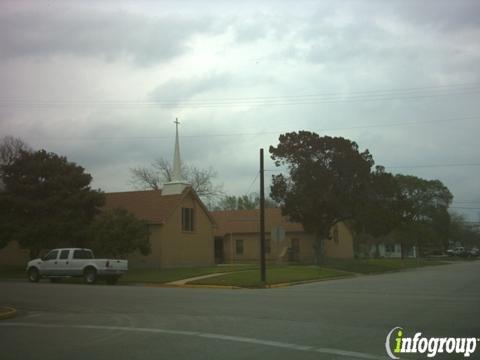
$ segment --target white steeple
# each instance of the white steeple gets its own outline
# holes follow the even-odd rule
[[[176,134],[175,143],[174,156],[173,163],[172,182],[174,182],[183,181],[181,171],[181,162],[179,145],[178,128],[179,122],[177,118],[174,123],[176,124]]]
[[[177,118],[174,122],[176,126],[176,132],[174,153],[172,174],[172,178],[170,182],[165,183],[162,189],[162,195],[170,195],[181,194],[185,188],[190,185],[190,184],[185,181],[181,173],[181,164],[180,151],[178,131],[179,122]]]

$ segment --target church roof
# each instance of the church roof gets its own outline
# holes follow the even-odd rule
[[[260,230],[259,220],[260,212],[257,208],[253,210],[213,211],[211,214],[217,224],[216,235],[221,236],[231,233],[258,233]],[[275,227],[280,227],[289,232],[304,232],[303,226],[300,223],[290,222],[287,217],[282,216],[280,208],[265,208],[265,231],[270,232]]]
[[[136,191],[122,192],[106,193],[106,201],[104,207],[106,210],[120,207],[125,209],[131,213],[136,217],[140,219],[145,220],[152,224],[164,224],[168,218],[179,205],[188,191],[184,191],[183,194],[163,196],[161,190],[147,190],[145,191]]]
[[[103,210],[108,210],[116,208],[124,208],[138,218],[146,221],[151,224],[164,224],[182,202],[184,198],[190,194],[205,212],[212,224],[215,224],[215,220],[205,206],[196,193],[191,187],[186,187],[181,194],[169,195],[162,195],[162,190],[151,190],[105,193],[106,201]]]

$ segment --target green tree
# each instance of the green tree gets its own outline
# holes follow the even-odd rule
[[[260,204],[260,196],[256,193],[244,194],[246,195],[236,196],[226,195],[217,202],[214,207],[215,210],[249,210],[258,209]],[[275,208],[277,204],[271,199],[267,198],[265,200],[265,208]]]
[[[13,239],[17,240],[22,248],[29,249],[31,258],[37,257],[40,250],[60,246],[80,246],[88,240],[90,224],[104,202],[104,196],[102,192],[90,189],[91,175],[85,172],[82,167],[70,162],[64,157],[42,150],[35,152],[21,151],[19,156],[11,163],[2,166],[3,180],[5,184],[5,191],[0,193],[0,210],[2,219],[0,233],[3,243]]]
[[[453,197],[448,188],[440,180],[427,180],[409,175],[398,175],[394,176],[402,198],[402,218],[401,229],[404,234],[409,234],[406,241],[411,245],[415,245],[421,255],[429,252],[445,250],[448,246],[450,217],[448,210]]]
[[[370,181],[367,190],[366,200],[362,205],[352,223],[355,230],[355,246],[361,252],[368,251],[371,245],[375,245],[377,256],[379,253],[379,243],[384,241],[388,235],[398,228],[402,224],[403,214],[403,201],[398,184],[394,176],[390,173],[386,172],[383,167],[377,166],[370,176]]]
[[[151,248],[149,238],[150,233],[147,222],[138,219],[126,210],[121,208],[117,208],[102,213],[96,218],[92,226],[93,241],[91,246],[95,251],[95,253],[100,254],[104,256],[123,257],[128,254],[138,250],[142,255],[147,255],[151,252]]]
[[[224,210],[228,211],[237,210],[238,208],[238,201],[236,196],[232,195],[226,195],[223,197],[213,206],[214,210]]]
[[[402,198],[398,184],[393,175],[385,171],[384,167],[377,166],[370,176],[370,180],[365,201],[358,213],[355,219],[355,225],[357,232],[361,233],[365,232],[375,237],[380,237],[386,235],[399,226],[402,220]]]
[[[480,247],[480,233],[478,225],[470,223],[466,219],[463,215],[456,213],[452,213],[449,231],[449,240],[454,243],[458,242],[459,243],[468,248],[475,247]]]
[[[278,147],[271,146],[269,150],[276,166],[286,166],[288,174],[273,175],[272,179],[271,198],[281,204],[283,214],[288,216],[294,221],[301,222],[307,232],[315,233],[315,251],[318,263],[323,256],[323,243],[330,235],[330,229],[338,222],[355,218],[359,213],[362,206],[368,199],[368,189],[370,185],[370,176],[373,159],[368,150],[360,152],[356,143],[340,137],[319,136],[318,134],[306,131],[280,134]]]

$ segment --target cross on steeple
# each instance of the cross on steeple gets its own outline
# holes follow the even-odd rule
[[[183,179],[181,172],[181,167],[180,146],[179,141],[178,126],[180,123],[176,117],[174,123],[176,126],[175,141],[174,154],[172,168],[172,176],[170,181],[164,184],[162,191],[163,196],[173,195],[177,195],[182,193],[186,187],[191,185]]]

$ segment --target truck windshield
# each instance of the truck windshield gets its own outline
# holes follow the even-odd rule
[[[73,259],[93,259],[93,253],[89,250],[74,250]]]

